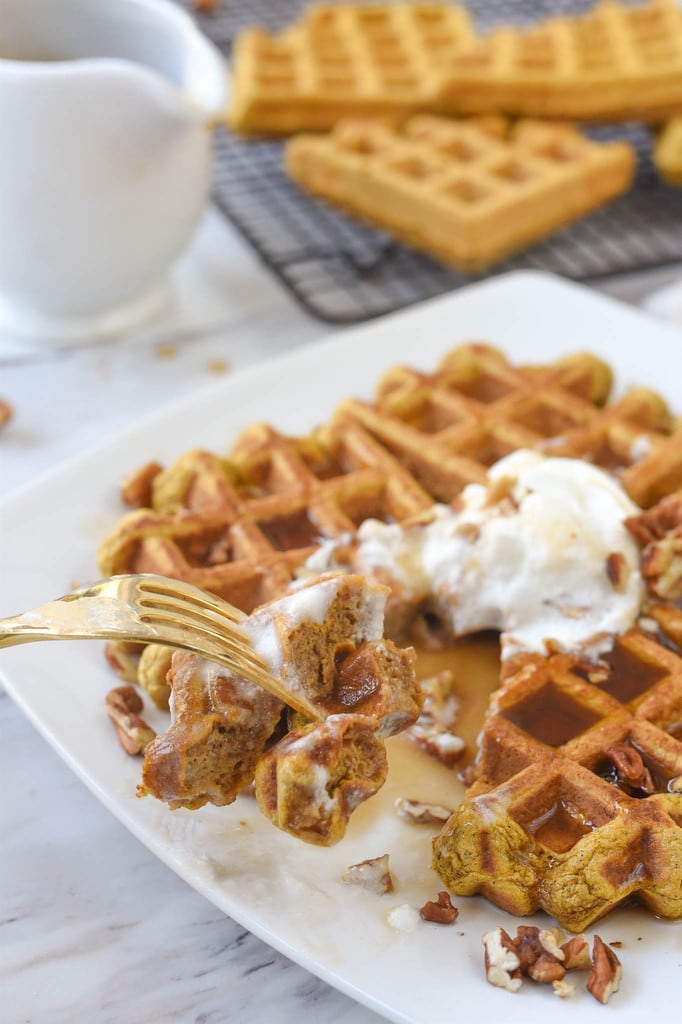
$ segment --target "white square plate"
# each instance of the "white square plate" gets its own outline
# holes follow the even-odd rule
[[[682,929],[635,908],[619,910],[597,926],[605,941],[622,941],[623,983],[607,1012],[584,991],[584,975],[575,975],[579,988],[573,1000],[559,1001],[548,988],[527,983],[516,996],[489,986],[484,979],[481,934],[500,923],[513,931],[518,922],[480,899],[459,899],[460,918],[452,928],[423,923],[404,933],[388,924],[387,911],[404,903],[418,908],[441,887],[430,869],[430,832],[402,823],[391,810],[396,794],[428,798],[429,778],[391,777],[381,794],[358,811],[342,844],[327,850],[307,846],[274,829],[246,797],[227,808],[171,812],[159,803],[134,797],[140,764],[122,753],[103,710],[103,695],[115,682],[97,643],[36,644],[1,652],[2,682],[41,732],[97,796],[146,845],[185,880],[248,929],[320,977],[394,1021],[426,1024],[486,1018],[529,1024],[555,1018],[603,1021],[605,1011],[621,1021],[640,1021],[656,1014],[668,1020],[679,995]],[[519,273],[474,286],[235,375],[193,395],[19,493],[0,507],[0,617],[28,609],[97,576],[95,546],[122,514],[116,485],[125,472],[152,458],[167,463],[192,446],[225,451],[242,428],[263,419],[290,433],[303,433],[327,418],[338,401],[350,395],[370,397],[381,373],[400,361],[430,370],[447,350],[464,341],[488,340],[500,346],[514,362],[545,362],[572,351],[589,350],[607,359],[617,369],[617,391],[637,383],[658,388],[678,410],[682,407],[682,338],[636,312],[572,284],[535,273]],[[388,852],[397,887],[393,894],[379,897],[342,885],[339,874],[346,865]]]

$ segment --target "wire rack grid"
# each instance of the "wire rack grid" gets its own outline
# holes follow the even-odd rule
[[[370,319],[455,288],[480,277],[454,271],[305,194],[284,175],[281,141],[244,141],[223,128],[216,132],[214,194],[216,203],[256,249],[262,259],[310,313],[327,322],[348,323]],[[626,138],[638,151],[638,171],[631,191],[597,212],[494,268],[493,273],[525,268],[542,269],[583,281],[627,272],[654,268],[682,259],[682,189],[671,188],[658,177],[651,160],[651,134],[644,125],[630,124],[590,130],[598,138]],[[199,25],[228,58],[237,32],[254,23],[276,31],[295,20],[305,5],[304,0],[220,0],[214,10],[204,14],[194,11]],[[468,6],[479,30],[510,22],[524,24],[552,14],[581,12],[592,6],[591,0],[473,0]],[[180,0],[192,9],[192,0]]]

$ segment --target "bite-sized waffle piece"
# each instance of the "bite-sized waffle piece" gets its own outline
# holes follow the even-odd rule
[[[414,673],[414,651],[402,651],[382,639],[386,589],[351,575],[321,579],[259,609],[240,624],[255,650],[288,691],[311,706],[318,716],[338,720],[339,726],[313,733],[322,743],[318,752],[322,758],[326,738],[338,736],[340,744],[334,765],[341,756],[346,769],[352,766],[355,738],[362,747],[381,748],[381,737],[391,735],[415,723],[422,704]],[[172,726],[146,749],[140,795],[151,794],[175,807],[196,808],[208,802],[220,805],[230,803],[253,778],[257,764],[277,731],[283,728],[284,703],[226,668],[185,652],[174,652],[168,677],[171,693]],[[329,841],[339,837],[339,829],[350,813],[352,801],[338,771],[337,779],[342,797],[338,813],[321,828]],[[314,812],[308,810],[307,825],[313,829]],[[384,776],[371,775],[378,788]],[[375,756],[385,762],[382,751]],[[286,830],[295,829],[290,820]],[[348,741],[342,739],[350,728]]]
[[[476,782],[434,843],[434,868],[448,889],[461,895],[479,892],[509,912],[526,915],[542,907],[572,931],[580,931],[628,898],[636,898],[658,916],[675,918],[682,915],[682,743],[679,738],[682,715],[682,658],[676,650],[635,628],[620,638],[601,664],[580,663],[570,655],[526,659],[507,679],[493,698],[481,739]]]
[[[653,154],[654,163],[662,178],[671,185],[682,186],[682,115],[671,118],[662,128],[654,145]]]
[[[459,114],[500,112],[517,116],[554,117],[581,120],[663,120],[682,108],[682,12],[675,0],[652,0],[637,7],[611,0],[603,0],[585,14],[551,18],[523,28],[507,26],[494,31],[453,59],[441,96],[450,110]]]
[[[242,789],[252,782],[257,762],[280,722],[284,705],[279,700],[257,686],[198,656],[184,651],[175,651],[168,677],[172,692],[173,721],[167,732],[157,737],[146,749],[138,796],[151,795],[175,808],[195,809],[207,803],[222,805],[232,803]]]
[[[595,209],[629,188],[635,167],[635,152],[624,142],[601,143],[590,140],[571,126],[537,122],[519,122],[503,138],[476,122],[458,122],[427,115],[415,115],[399,129],[374,121],[341,121],[328,136],[300,135],[287,142],[284,164],[290,176],[305,189],[391,233],[403,241],[467,272],[491,265]]]
[[[385,781],[388,766],[384,744],[378,735],[375,722],[361,715],[336,713],[319,723],[292,730],[266,752],[257,764],[255,782],[256,797],[262,811],[277,827],[308,842],[320,845],[331,845],[343,838],[350,815],[365,800],[375,794]]]
[[[371,5],[348,3],[312,5],[299,22],[277,35],[270,35],[260,28],[251,28],[238,36],[233,53],[232,97],[228,118],[233,129],[245,135],[272,135],[331,128],[340,117],[351,115],[404,117],[415,111],[436,108],[443,75],[457,53],[473,42],[474,35],[466,9],[450,3],[412,3],[397,2]]]

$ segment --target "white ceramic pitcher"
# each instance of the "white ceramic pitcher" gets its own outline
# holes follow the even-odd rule
[[[188,16],[167,0],[0,0],[0,326],[34,339],[72,341],[121,331],[151,314],[162,299],[167,271],[189,240],[209,195],[211,163],[211,123],[222,115],[226,102],[226,70],[219,52],[197,30]]]

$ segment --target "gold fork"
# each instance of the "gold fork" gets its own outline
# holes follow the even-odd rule
[[[42,640],[77,639],[100,639],[162,644],[187,650],[224,665],[233,672],[259,685],[310,719],[321,719],[322,713],[301,694],[292,692],[277,678],[270,673],[265,662],[251,647],[249,638],[238,625],[247,615],[222,599],[188,583],[152,574],[131,574],[116,576],[76,590],[40,607],[17,616],[0,620],[0,648]]]

